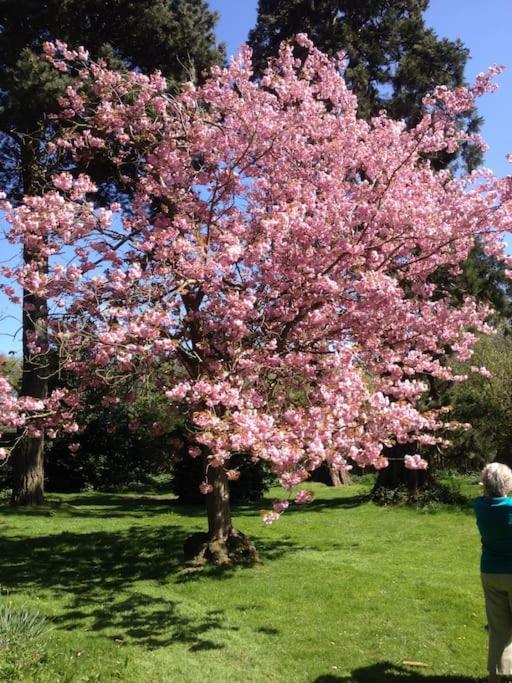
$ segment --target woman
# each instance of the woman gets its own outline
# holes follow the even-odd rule
[[[484,495],[475,499],[475,511],[482,542],[481,573],[489,630],[489,646],[488,659],[489,683],[496,683],[512,676],[512,499],[506,496],[512,489],[512,470],[505,465],[498,463],[491,463],[484,468],[481,475]]]

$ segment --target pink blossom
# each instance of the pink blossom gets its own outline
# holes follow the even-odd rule
[[[307,490],[299,490],[295,496],[295,502],[298,504],[306,504],[311,502],[314,498],[314,492]]]
[[[227,467],[233,452],[265,464],[289,492],[324,462],[345,470],[353,463],[379,468],[388,465],[381,448],[389,443],[443,444],[450,421],[443,410],[426,411],[421,400],[430,379],[464,381],[445,360],[448,347],[456,361],[468,362],[479,335],[492,333],[489,308],[468,296],[458,307],[431,279],[440,269],[455,278],[477,239],[488,256],[504,259],[503,235],[512,230],[511,179],[494,177],[488,169],[457,177],[430,164],[431,155],[454,151],[468,141],[456,118],[473,105],[477,96],[492,89],[496,68],[478,77],[474,88],[437,88],[425,101],[425,113],[411,129],[381,113],[368,122],[358,117],[358,101],[343,79],[341,64],[318,51],[306,35],[297,37],[308,53],[300,58],[287,43],[258,80],[253,80],[250,50],[243,48],[227,69],[214,68],[209,81],[170,97],[162,75],[115,71],[58,41],[43,47],[48,62],[73,74],[60,103],[67,122],[56,148],[61,154],[90,163],[108,150],[133,199],[131,213],[122,216],[118,205],[99,210],[96,186],[86,175],[58,174],[50,190],[39,196],[26,196],[17,207],[0,200],[12,243],[39,256],[28,263],[2,265],[2,275],[11,298],[25,289],[60,305],[48,328],[50,342],[62,350],[66,372],[72,373],[79,391],[46,399],[19,396],[0,378],[1,426],[32,432],[76,433],[88,391],[104,392],[103,406],[135,402],[140,387],[153,386],[166,398],[152,432],[161,436],[176,417],[176,403],[195,436],[190,455],[207,453],[212,466]],[[126,178],[125,163],[140,158],[141,171],[134,179]],[[413,454],[404,461],[409,468],[424,469],[427,461]],[[33,356],[47,352],[35,335],[27,340]],[[302,490],[295,499],[304,502],[312,494]],[[281,510],[272,509],[266,522],[273,522]]]
[[[280,514],[278,512],[274,511],[267,511],[269,512],[265,512],[262,516],[262,519],[263,523],[270,526],[280,518]]]
[[[190,389],[190,384],[187,382],[181,382],[171,389],[165,392],[165,396],[170,400],[182,400],[187,394]]]
[[[428,468],[428,462],[422,458],[418,453],[413,455],[406,455],[404,458],[404,464],[407,469],[416,470],[423,470]]]
[[[73,186],[73,176],[69,173],[65,172],[60,174],[53,177],[53,183],[56,188],[66,191],[71,189]]]
[[[472,372],[477,373],[484,377],[485,378],[489,379],[493,376],[491,372],[486,368],[482,366],[481,367],[471,366],[470,369]]]
[[[281,499],[279,500],[275,500],[273,503],[273,511],[280,514],[287,510],[289,506],[289,501],[285,499]]]

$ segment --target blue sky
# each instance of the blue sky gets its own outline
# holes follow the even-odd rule
[[[505,155],[512,151],[512,127],[510,123],[512,106],[512,42],[509,37],[512,24],[512,0],[431,0],[426,16],[426,24],[434,29],[440,37],[460,38],[469,49],[471,54],[466,73],[468,81],[495,62],[509,67],[498,81],[500,86],[498,92],[480,99],[479,111],[485,120],[482,130],[483,136],[490,148],[485,157],[485,165],[490,167],[499,175],[512,174],[512,169],[505,159]],[[257,0],[210,0],[210,6],[220,14],[217,30],[218,39],[226,44],[228,55],[233,54],[246,39],[249,31],[255,24],[256,18]],[[13,341],[12,336],[19,326],[17,309],[9,305],[0,294],[0,352],[20,351],[20,337]],[[0,239],[0,263],[12,255],[12,250]]]

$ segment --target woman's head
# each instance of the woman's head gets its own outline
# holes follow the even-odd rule
[[[506,465],[499,463],[491,463],[484,468],[481,473],[481,481],[484,488],[484,495],[491,497],[505,497],[512,489],[512,470]]]

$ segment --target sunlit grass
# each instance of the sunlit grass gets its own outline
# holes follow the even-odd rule
[[[201,510],[177,506],[170,498],[146,495],[89,494],[49,496],[50,506],[42,512],[16,511],[1,507],[0,585],[3,599],[39,610],[53,624],[47,655],[23,680],[39,682],[203,682],[355,682],[465,683],[480,680],[484,674],[486,638],[484,613],[478,574],[479,542],[471,510],[437,506],[426,511],[404,508],[379,508],[366,500],[367,485],[333,489],[316,484],[316,503],[285,515],[270,529],[261,524],[258,505],[235,510],[236,526],[254,538],[262,561],[253,568],[190,570],[185,567],[180,548],[189,533],[205,527]],[[421,662],[427,667],[403,666],[404,661]],[[466,488],[468,494],[477,494],[477,486]]]

